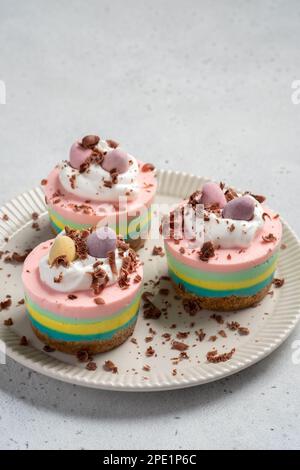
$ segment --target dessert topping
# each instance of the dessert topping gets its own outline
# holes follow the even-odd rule
[[[93,232],[87,237],[87,245],[88,251],[90,255],[96,258],[106,258],[109,252],[114,252],[116,248],[117,242],[117,237],[115,232],[111,228],[107,227],[102,227],[97,229]]]
[[[73,239],[68,236],[58,236],[54,241],[49,253],[49,263],[52,267],[53,264],[58,265],[62,263],[62,265],[70,263],[74,261],[76,257],[76,247]]]
[[[208,182],[203,185],[202,192],[200,200],[200,203],[206,206],[216,205],[222,208],[226,205],[226,199],[224,194],[222,190],[219,185],[213,182]]]
[[[209,241],[204,243],[199,253],[199,257],[201,261],[208,262],[209,258],[211,258],[215,256],[214,246],[213,246],[212,242]]]
[[[86,135],[82,140],[80,145],[84,148],[87,149],[94,149],[98,144],[101,138],[95,135]]]
[[[105,155],[102,165],[103,169],[107,171],[108,172],[112,172],[113,170],[118,174],[126,173],[128,171],[129,167],[129,158],[128,154],[124,151],[120,149],[117,148],[110,151]]]
[[[238,197],[233,199],[227,203],[223,209],[223,213],[222,214],[223,218],[237,220],[244,220],[249,221],[254,217],[255,204],[254,199],[248,196]]]

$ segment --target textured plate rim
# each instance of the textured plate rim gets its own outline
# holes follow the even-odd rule
[[[255,364],[269,355],[284,342],[295,327],[300,317],[300,290],[294,289],[299,284],[300,277],[296,275],[296,267],[300,262],[300,243],[294,231],[282,218],[285,242],[288,243],[287,249],[283,251],[280,260],[280,268],[285,278],[288,277],[288,282],[280,295],[273,314],[261,331],[245,344],[240,347],[230,361],[218,364],[206,364],[190,367],[188,375],[181,377],[173,377],[159,372],[147,382],[141,382],[139,378],[135,378],[126,383],[126,374],[118,375],[110,375],[99,371],[93,374],[77,366],[67,364],[45,354],[41,351],[32,347],[23,348],[19,344],[19,337],[14,331],[0,325],[0,339],[5,343],[7,356],[24,366],[44,375],[61,381],[97,389],[132,392],[143,391],[159,391],[185,388],[207,383],[224,378]],[[43,193],[40,187],[23,193],[5,204],[0,210],[9,214],[9,223],[0,224],[0,246],[2,237],[11,236],[23,229],[31,220],[31,213],[36,212],[42,215],[46,212]],[[181,197],[182,189],[181,181],[187,180],[186,188],[190,191],[211,178],[197,176],[183,172],[167,170],[158,170],[159,186],[158,194]],[[284,318],[279,315],[285,312]]]

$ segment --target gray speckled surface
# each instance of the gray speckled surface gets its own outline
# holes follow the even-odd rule
[[[0,203],[37,184],[53,165],[65,156],[70,143],[79,135],[95,132],[118,139],[133,153],[158,166],[209,175],[267,195],[271,204],[287,219],[296,231],[300,232],[299,211],[300,143],[299,139],[300,107],[291,103],[291,82],[300,78],[300,5],[298,1],[249,1],[141,0],[71,0],[33,1],[0,0],[0,79],[6,82],[7,105],[0,105],[1,182]],[[300,365],[292,364],[292,342],[300,337],[299,326],[282,347],[261,363],[226,380],[187,390],[153,394],[123,394],[90,390],[54,381],[23,368],[10,360],[0,370],[0,448],[7,448],[218,448],[299,448]]]

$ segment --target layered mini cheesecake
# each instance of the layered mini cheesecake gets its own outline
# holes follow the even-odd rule
[[[103,140],[94,135],[89,135],[74,143],[70,150],[69,159],[58,164],[49,175],[47,179],[42,180],[51,223],[54,230],[58,234],[66,226],[79,231],[93,226],[108,225],[125,238],[135,249],[139,248],[147,237],[151,220],[151,204],[154,198],[157,186],[155,170],[152,164],[142,162],[126,152],[113,140]]]
[[[268,292],[273,278],[277,263],[282,234],[282,226],[278,215],[265,206],[263,197],[247,193],[240,193],[231,188],[211,182],[206,184],[179,205],[163,223],[163,231],[165,235],[165,246],[170,276],[177,290],[184,298],[196,301],[200,307],[211,310],[232,311],[248,307],[262,300]]]
[[[134,250],[110,229],[106,227],[95,230],[91,229],[81,231],[67,228],[54,239],[40,244],[30,254],[25,260],[22,277],[27,310],[33,330],[38,338],[47,345],[60,351],[73,354],[83,350],[89,353],[98,353],[110,350],[121,344],[132,334],[137,318],[141,295],[141,285],[143,274],[142,267]]]

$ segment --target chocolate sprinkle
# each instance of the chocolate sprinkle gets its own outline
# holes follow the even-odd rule
[[[209,258],[211,258],[215,256],[214,246],[213,246],[212,242],[209,241],[204,243],[199,253],[199,257],[201,261],[208,262]]]
[[[219,355],[217,351],[209,351],[206,356],[208,362],[212,363],[216,363],[225,362],[231,359],[231,358],[235,352],[235,348],[233,348],[230,352],[226,353],[220,354]]]
[[[284,282],[284,278],[280,279],[278,278],[274,278],[272,282],[275,288],[281,288],[284,284],[285,280]]]
[[[103,368],[105,371],[112,372],[114,374],[116,374],[118,372],[118,368],[117,367],[111,360],[106,360],[103,366]]]

